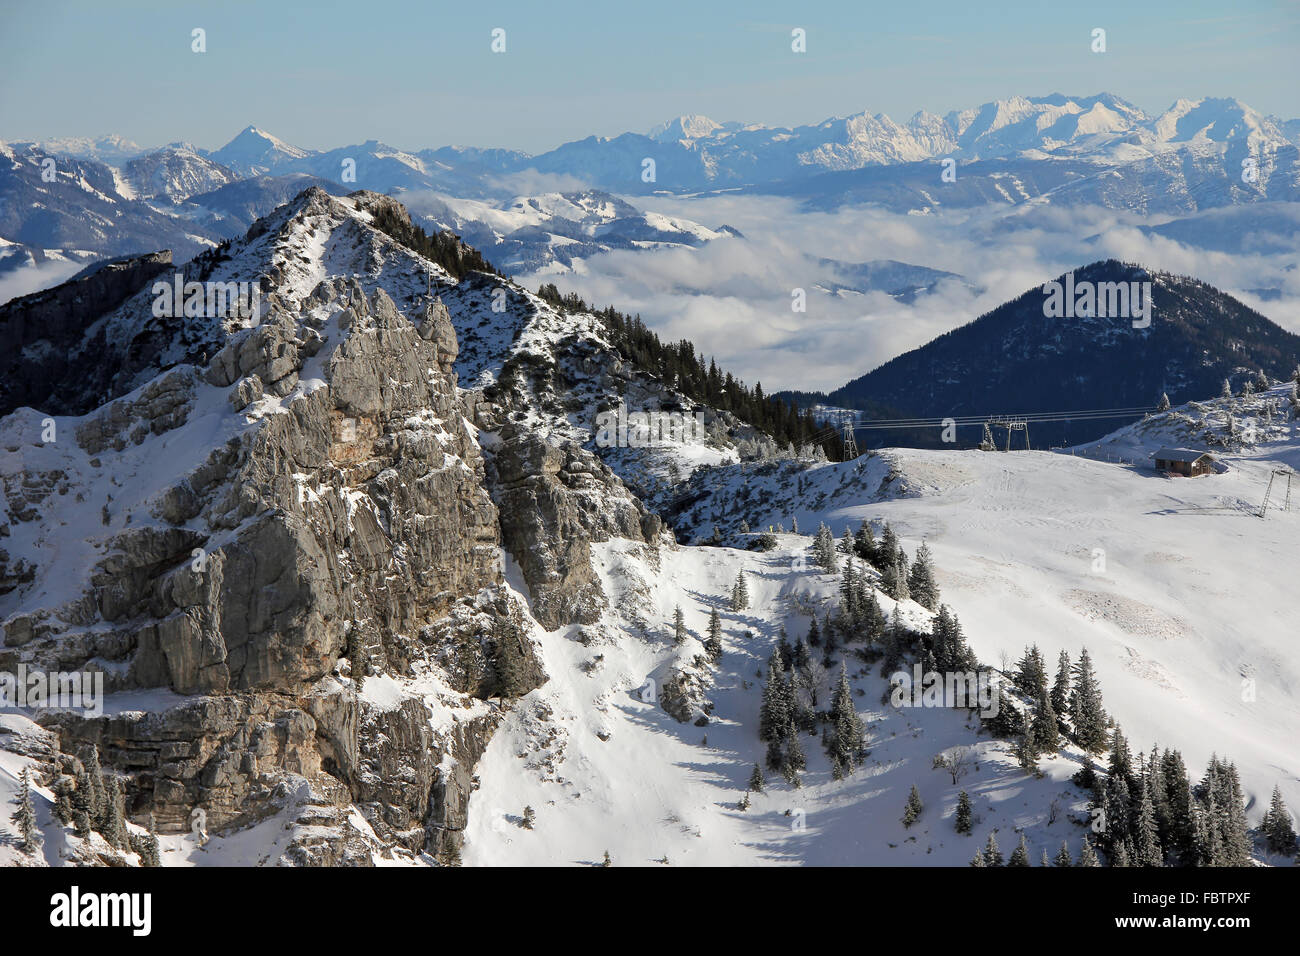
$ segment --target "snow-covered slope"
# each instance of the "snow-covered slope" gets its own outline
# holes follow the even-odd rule
[[[1300,664],[1293,653],[1296,624],[1294,585],[1300,517],[1300,430],[1286,385],[1252,396],[1189,404],[1127,427],[1097,443],[1064,452],[997,452],[885,449],[853,462],[804,469],[795,465],[733,468],[730,481],[715,473],[708,479],[717,490],[690,504],[674,525],[704,540],[715,526],[730,534],[742,519],[757,528],[796,519],[805,530],[825,519],[837,535],[865,520],[890,522],[911,552],[923,539],[934,553],[943,599],[958,611],[972,648],[987,662],[1018,659],[1024,646],[1037,642],[1047,660],[1088,647],[1099,672],[1108,708],[1138,749],[1158,744],[1182,749],[1190,768],[1203,767],[1212,753],[1230,757],[1240,768],[1253,822],[1258,822],[1276,783],[1292,807],[1300,802]],[[1192,479],[1164,477],[1149,456],[1168,444],[1210,449],[1223,472]],[[1290,511],[1284,510],[1287,477],[1276,476],[1266,516],[1258,516],[1270,477],[1278,468],[1292,475]]]
[[[581,268],[582,260],[604,252],[698,245],[737,234],[727,226],[716,231],[689,220],[641,210],[614,195],[594,189],[578,192],[522,196],[500,202],[440,196],[419,201],[426,223],[434,229],[450,229],[486,255],[495,265],[510,274],[537,273],[545,275]]]
[[[751,793],[749,810],[738,809],[764,748],[756,733],[764,667],[784,625],[792,642],[805,635],[812,610],[821,615],[834,599],[837,578],[806,570],[808,537],[781,535],[778,549],[760,554],[734,549],[692,547],[656,555],[617,543],[602,549],[601,573],[617,609],[597,626],[539,635],[552,681],[528,696],[495,737],[480,767],[481,787],[470,815],[465,858],[470,865],[599,865],[607,850],[614,865],[965,865],[995,829],[1005,853],[1016,845],[1016,829],[1025,829],[1033,861],[1067,841],[1077,855],[1087,818],[1085,795],[1067,779],[1081,766],[1077,751],[1042,763],[1042,778],[1025,777],[1004,743],[981,738],[966,711],[895,709],[881,703],[887,681],[856,663],[850,665],[857,709],[867,724],[868,759],[853,776],[836,782],[816,736],[802,739],[809,767],[798,790],[769,773],[766,793]],[[656,704],[671,669],[704,654],[700,642],[711,609],[721,610],[724,652],[713,671],[707,696],[714,706],[705,724],[678,723]],[[931,765],[936,754],[957,746],[971,746],[979,767],[957,785]],[[970,792],[978,821],[971,837],[954,833],[953,820],[958,791]],[[750,586],[750,609],[732,613],[725,603],[737,573],[745,573]],[[910,830],[900,822],[911,785],[917,784],[927,809]],[[682,648],[674,647],[670,623],[679,604],[692,636]],[[928,621],[928,611],[904,601],[902,617],[918,626]],[[818,689],[825,701],[839,674],[832,671]],[[531,829],[521,826],[526,805],[537,814]],[[1059,799],[1061,816],[1049,824],[1051,800]],[[882,608],[890,614],[895,602],[881,595]]]

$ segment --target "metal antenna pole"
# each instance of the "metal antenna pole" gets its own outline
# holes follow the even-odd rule
[[[844,433],[843,437],[845,460],[852,460],[857,458],[859,454],[855,438],[853,424],[851,416],[846,416],[843,421],[843,429]]]

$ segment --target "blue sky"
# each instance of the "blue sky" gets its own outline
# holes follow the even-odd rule
[[[1300,117],[1300,4],[1290,0],[1053,3],[1001,2],[991,11],[967,2],[698,2],[398,3],[381,0],[210,3],[55,0],[7,0],[0,16],[0,140],[118,133],[147,146],[180,139],[214,149],[251,122],[305,148],[332,147],[374,138],[404,148],[464,144],[542,151],[574,138],[643,130],[682,112],[777,125],[799,125],[867,109],[903,121],[919,108],[939,113],[1015,94],[1113,92],[1154,113],[1181,97],[1234,96],[1267,114]],[[1091,53],[1090,34],[1094,27],[1107,29],[1107,53]],[[790,52],[791,28],[807,30],[807,54]],[[207,53],[191,53],[191,29],[206,29]],[[492,28],[506,29],[506,53],[490,52]]]

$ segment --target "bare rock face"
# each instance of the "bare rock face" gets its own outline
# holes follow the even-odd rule
[[[6,620],[0,667],[103,670],[109,692],[157,687],[189,697],[169,709],[91,717],[68,712],[45,715],[67,754],[95,745],[105,765],[128,774],[128,811],[138,821],[151,814],[164,833],[188,829],[192,811],[202,808],[212,829],[250,825],[285,805],[292,780],[306,781],[317,811],[355,802],[381,840],[418,852],[459,842],[475,764],[505,711],[489,694],[521,695],[545,680],[528,637],[495,626],[510,617],[509,599],[502,598],[497,509],[486,490],[484,465],[454,385],[455,334],[442,304],[429,303],[417,326],[406,319],[382,290],[368,297],[355,279],[323,282],[299,316],[272,309],[262,325],[235,333],[201,372],[182,365],[84,419],[75,433],[80,450],[110,468],[114,456],[185,429],[203,406],[241,413],[247,421],[126,525],[106,503],[102,552],[76,604],[25,611]],[[439,730],[418,693],[373,704],[356,688],[360,678],[413,681],[449,657],[443,640],[459,618],[461,645],[473,647],[477,677],[465,682],[465,714]],[[325,844],[296,844],[284,861],[306,865],[353,861],[359,849],[342,836]],[[32,521],[60,507],[56,479],[31,492]]]
[[[378,853],[455,855],[465,825],[475,766],[513,702],[547,680],[528,617],[503,579],[502,548],[514,556],[528,585],[532,617],[546,628],[598,622],[609,605],[593,560],[593,546],[617,537],[656,545],[663,527],[567,425],[554,390],[537,392],[517,368],[520,389],[457,393],[457,332],[441,299],[423,296],[429,265],[357,215],[393,201],[359,192],[344,203],[313,189],[254,226],[230,259],[222,249],[183,266],[184,278],[249,277],[261,292],[257,320],[154,316],[139,289],[105,319],[112,345],[72,399],[55,437],[43,438],[47,412],[23,408],[0,420],[0,668],[100,673],[111,700],[104,714],[42,710],[56,772],[95,748],[105,769],[123,776],[129,817],[168,833],[187,831],[200,810],[210,832],[265,826],[277,829],[270,861],[296,865],[366,864]],[[368,270],[311,283],[325,263]],[[692,712],[703,688],[683,679],[681,713]],[[79,355],[93,354],[97,340],[81,341]]]
[[[539,435],[509,424],[499,431],[501,441],[492,454],[489,480],[498,508],[503,542],[517,561],[531,590],[533,616],[549,630],[570,623],[594,624],[607,602],[592,563],[590,543],[621,537],[637,541],[654,541],[660,522],[628,494],[612,471],[591,453],[575,445],[555,446]]]

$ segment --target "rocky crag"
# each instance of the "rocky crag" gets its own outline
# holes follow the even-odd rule
[[[92,752],[123,783],[127,820],[178,835],[202,819],[208,832],[236,833],[275,818],[289,834],[258,862],[324,864],[456,860],[478,760],[511,703],[547,680],[530,631],[596,623],[610,609],[592,560],[592,544],[622,537],[654,549],[672,538],[590,447],[590,436],[536,379],[518,374],[521,357],[548,341],[546,363],[563,365],[578,342],[612,366],[599,337],[498,276],[454,277],[373,226],[376,210],[406,212],[391,199],[366,192],[339,199],[313,188],[253,226],[245,239],[179,267],[186,281],[257,282],[261,313],[156,318],[150,282],[170,264],[165,254],[102,273],[94,297],[64,286],[7,309],[0,335],[24,337],[39,311],[51,328],[44,389],[31,382],[1,410],[0,465],[6,507],[0,515],[0,671],[102,672],[107,694],[103,713],[37,709],[44,778],[51,787],[69,786]],[[499,330],[462,357],[458,330],[485,326]],[[485,296],[504,288],[512,307],[506,316],[487,311]],[[468,366],[475,381],[457,385]]]

